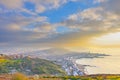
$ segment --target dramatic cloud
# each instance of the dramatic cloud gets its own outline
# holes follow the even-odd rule
[[[35,46],[46,46],[65,47],[77,46],[84,47],[88,47],[92,46],[89,42],[89,40],[93,39],[94,37],[98,37],[111,33],[119,32],[120,30],[120,22],[119,24],[120,18],[120,10],[119,6],[120,0],[93,0],[91,4],[81,4],[87,2],[87,0],[37,0],[12,0],[12,3],[8,0],[0,0],[0,46],[6,45],[22,46],[20,45],[26,46],[30,46],[28,45]],[[71,10],[71,5],[77,6],[78,2],[79,3],[84,6],[79,6],[80,8],[82,10],[78,10],[79,8],[77,8],[75,12],[69,13]],[[61,7],[66,9],[70,8],[68,12],[64,13],[65,10],[58,12],[57,11]],[[60,18],[57,18],[55,20],[54,16],[61,17],[60,13],[64,16],[62,16],[63,18],[57,22],[55,21]],[[53,11],[50,13],[51,9]],[[68,8],[65,7],[67,6]],[[53,14],[52,16],[50,15]]]
[[[69,27],[69,28],[74,29],[77,31],[77,34],[76,33],[73,33],[72,32],[67,34],[67,35],[65,34],[61,36],[61,35],[58,35],[57,38],[54,39],[52,40],[54,42],[54,40],[55,40],[55,44],[58,44],[59,46],[62,45],[62,47],[66,46],[66,45],[69,46],[69,47],[72,46],[73,47],[73,46],[79,46],[79,47],[82,46],[82,47],[84,46],[87,45],[89,48],[90,46],[95,46],[96,44],[95,45],[92,43],[92,45],[91,45],[91,43],[89,43],[89,40],[95,38],[95,37],[99,37],[104,35],[107,35],[108,33],[115,33],[120,31],[120,27],[119,27],[120,26],[119,20],[120,21],[120,14],[118,14],[119,13],[119,8],[118,7],[119,5],[118,4],[116,5],[116,2],[119,3],[119,0],[115,0],[115,1],[109,0],[108,2],[107,1],[105,3],[102,3],[103,6],[100,5],[100,6],[97,7],[94,7],[94,8],[89,8],[82,11],[80,11],[76,13],[68,16],[68,19],[65,20],[62,22],[61,23],[58,23],[58,26],[65,26],[65,27]],[[107,46],[107,44],[105,44],[101,47],[106,46],[109,47],[109,46]],[[99,2],[103,2],[103,0],[101,0]],[[114,5],[114,7],[111,7],[111,5]],[[118,38],[119,38],[118,35],[117,36],[118,38],[115,38],[119,40]],[[118,11],[116,10],[118,8]],[[113,41],[113,43],[116,41]],[[114,44],[114,47],[115,47],[115,44]],[[111,5],[108,4],[110,3]],[[111,9],[113,9],[112,11]],[[55,39],[57,39],[56,41]],[[80,43],[79,45],[78,43]],[[107,39],[107,40],[109,40]],[[98,41],[98,42],[100,42]],[[70,30],[70,29],[69,29]],[[92,32],[92,33],[91,33]],[[104,40],[103,40],[104,41]],[[102,41],[101,41],[102,42]],[[104,43],[104,42],[103,42]],[[60,43],[60,44],[59,43]]]

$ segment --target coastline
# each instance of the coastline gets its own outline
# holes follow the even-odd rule
[[[75,66],[76,64],[76,68],[77,66],[78,68],[83,74],[84,75],[88,75],[85,70],[85,66],[77,63],[76,62],[77,59],[73,59],[72,61]]]

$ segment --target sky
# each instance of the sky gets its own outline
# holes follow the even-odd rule
[[[102,49],[111,49],[110,53],[115,51],[120,52],[120,4],[120,0],[0,0],[0,47],[53,47],[68,48],[72,50],[78,50],[83,49],[87,50],[96,51],[103,50],[104,53],[106,51]]]

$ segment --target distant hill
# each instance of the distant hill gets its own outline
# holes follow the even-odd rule
[[[61,48],[48,48],[50,49],[38,50],[40,51],[35,51],[28,53],[23,54],[23,55],[35,57],[41,58],[49,60],[54,60],[52,61],[56,60],[61,59],[68,57],[73,57],[78,59],[83,58],[98,58],[99,57],[110,56],[105,54],[100,53],[96,53],[84,52],[79,52],[71,51],[67,49]]]
[[[20,72],[24,73],[28,75],[40,74],[53,75],[65,75],[65,73],[61,68],[60,66],[50,61],[42,59],[36,58],[27,57],[16,59],[11,58],[6,56],[6,57],[1,58],[0,61],[0,74],[7,73],[11,73]]]

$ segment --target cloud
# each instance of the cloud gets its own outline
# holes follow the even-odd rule
[[[43,22],[47,20],[47,18],[43,16],[41,17],[42,16],[30,17],[29,18],[18,14],[14,14],[14,15],[7,16],[3,15],[0,16],[1,20],[0,21],[1,26],[0,27],[1,28],[9,30],[13,29],[14,31],[15,27],[17,29],[21,29],[29,24],[37,22]],[[3,28],[3,26],[4,26],[4,27]]]
[[[118,36],[120,36],[120,32],[113,32],[115,33],[112,32],[110,33],[105,34],[107,35],[103,35],[99,37],[95,37],[90,40],[89,42],[94,45],[91,46],[96,46],[100,48],[120,48],[120,43],[119,45],[120,41],[120,37]]]
[[[96,31],[105,31],[109,29],[109,30],[114,29],[116,30],[117,29],[119,25],[120,15],[117,14],[108,10],[106,11],[107,10],[103,7],[99,7],[101,6],[98,7],[85,9],[86,10],[81,11],[71,15],[69,15],[68,19],[62,22],[61,22],[60,26],[61,25],[73,28],[78,28],[80,30],[87,31],[85,30],[91,31],[95,30]]]
[[[63,1],[59,0],[43,0],[45,1],[41,0],[12,0],[11,2],[8,0],[0,0],[0,6],[1,4],[4,8],[10,10],[8,9],[12,10],[21,11],[30,12],[30,10],[29,10],[24,7],[26,4],[26,2],[29,2],[30,4],[30,2],[34,4],[35,6],[35,12],[34,13],[38,14],[36,13],[41,13],[47,10],[56,9],[62,5],[63,4],[69,2],[66,0],[61,0]]]
[[[12,0],[11,2],[8,0],[0,0],[0,6],[1,4],[3,9],[1,9],[2,11],[0,12],[9,12],[13,11],[18,12],[24,12],[28,13],[32,15],[38,15],[38,13],[42,13],[49,10],[56,9],[62,6],[62,5],[67,3],[71,1],[73,2],[80,1],[78,0],[61,0],[63,1],[59,0],[43,0],[45,1],[41,0]],[[26,8],[25,6],[31,7],[29,6],[31,5],[28,5],[25,3],[29,3],[34,4],[30,6],[34,9],[33,10],[32,12],[31,10]],[[35,8],[36,9],[33,8],[34,6]]]
[[[107,0],[94,0],[93,4],[94,2],[96,4],[97,3],[101,3],[109,1]]]
[[[111,1],[105,1],[107,2],[103,3],[97,7],[91,8],[86,9],[82,11],[80,11],[76,13],[69,15],[67,19],[61,22],[56,24],[58,26],[62,26],[78,30],[75,32],[70,32],[63,34],[59,34],[48,41],[51,41],[48,43],[53,43],[50,45],[65,47],[65,46],[70,47],[94,47],[99,46],[101,45],[97,45],[90,43],[89,44],[89,40],[93,39],[94,37],[98,37],[98,38],[104,35],[106,35],[110,33],[115,33],[120,31],[120,26],[119,28],[120,24],[119,22],[120,20],[120,14],[118,14],[120,10],[119,10],[118,3],[117,5],[115,4],[120,2],[118,1],[120,0],[114,0],[116,1],[109,0]],[[110,6],[112,5],[115,5],[115,7]],[[104,46],[109,47],[108,45],[104,45]],[[114,40],[113,44],[115,42]],[[115,44],[114,47],[116,47]],[[118,44],[117,46],[119,46]]]
[[[34,40],[44,38],[47,36],[48,36],[49,33],[47,33],[51,30],[50,26],[51,27],[50,25],[46,23],[47,22],[47,18],[43,16],[38,16],[26,17],[19,14],[17,14],[6,16],[6,14],[2,14],[4,15],[0,15],[0,20],[1,18],[0,22],[1,26],[0,24],[0,45],[9,46],[16,46],[27,45],[32,44],[32,40],[34,43]],[[39,31],[31,30],[31,27],[29,28],[30,25],[34,25],[32,24],[38,24],[34,26],[36,27],[32,26],[33,28],[33,29],[37,27],[38,26],[39,26],[41,31]],[[42,25],[40,25],[44,23],[45,23],[47,24]],[[27,27],[27,31],[26,29]]]
[[[98,20],[102,18],[101,11],[102,13],[103,9],[99,7],[98,8],[94,8],[86,9],[84,11],[76,13],[77,14],[73,14],[68,17],[68,19],[74,20],[78,20],[76,21],[81,20],[86,20],[84,19],[93,20]]]
[[[46,9],[44,6],[40,5],[36,5],[36,11],[37,13],[41,13],[45,11]]]
[[[62,6],[62,5],[67,3],[71,1],[73,2],[80,1],[78,0],[43,0],[45,1],[41,0],[25,0],[31,2],[35,4],[35,9],[36,7],[35,12],[40,13],[44,12],[48,10],[56,9]]]
[[[2,6],[7,7],[4,9],[7,10],[3,13],[1,10],[0,15],[0,25],[1,23],[0,30],[0,45],[3,46],[3,45],[8,46],[48,46],[53,47],[51,46],[58,47],[76,47],[88,47],[93,46],[88,41],[95,37],[99,37],[103,35],[105,35],[112,32],[119,32],[120,30],[120,22],[119,24],[120,19],[119,8],[119,4],[118,4],[120,0],[111,0],[107,1],[103,0],[95,0],[95,4],[98,3],[99,3],[99,5],[94,7],[90,7],[81,11],[68,15],[68,17],[62,21],[60,22],[55,23],[51,23],[48,21],[48,17],[42,16],[39,14],[37,13],[41,13],[44,12],[48,10],[56,9],[60,7],[62,7],[62,5],[70,1],[84,1],[82,0],[43,0],[23,0],[25,1],[19,0],[15,0],[15,2],[8,4],[9,2],[9,0],[1,0],[0,3]],[[33,11],[31,11],[25,8],[23,5],[25,5],[25,2],[30,2],[34,4],[35,6],[35,10]],[[63,29],[67,29],[65,33],[61,33],[57,32],[58,27],[62,27],[61,26],[65,28]],[[25,16],[21,13],[24,12],[30,15],[31,16]],[[14,13],[13,9],[14,10],[17,9]],[[15,4],[17,3],[18,5]],[[3,9],[2,7],[0,8]],[[88,0],[84,0],[86,1]]]
[[[51,24],[46,22],[47,23],[39,24],[41,25],[37,24],[33,30],[33,31],[38,32],[51,32],[55,29],[53,29],[54,27],[53,28]]]
[[[0,4],[1,4],[7,8],[11,9],[15,9],[18,8],[16,9],[21,8],[22,5],[23,7],[23,0],[11,0],[13,1],[7,0],[0,0]]]
[[[103,3],[102,6],[106,9],[104,10],[108,10],[115,13],[115,14],[120,15],[120,10],[119,6],[120,8],[119,2],[120,4],[120,0],[108,0],[107,3]]]

